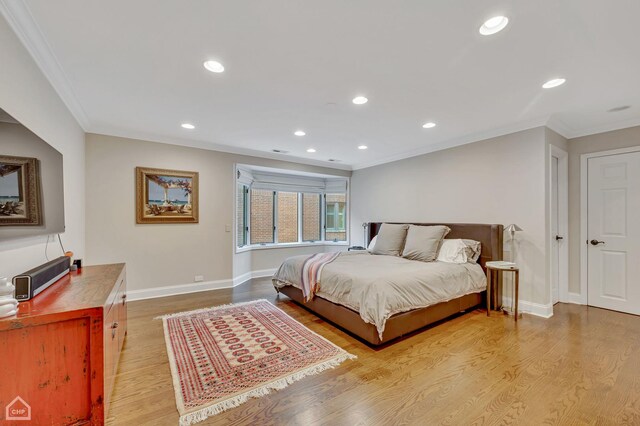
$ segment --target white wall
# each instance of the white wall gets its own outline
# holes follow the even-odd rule
[[[353,172],[351,183],[352,217],[351,226],[352,244],[362,244],[362,223],[369,221],[475,223],[517,224],[525,230],[517,234],[516,261],[521,265],[521,300],[546,305],[551,301],[547,278],[546,251],[546,156],[547,148],[545,128],[536,128],[520,132]],[[505,235],[505,248],[509,248],[509,238]],[[506,253],[505,258],[509,260],[510,254]]]
[[[193,284],[195,275],[203,275],[205,282],[227,280],[245,275],[253,271],[277,268],[286,255],[314,253],[317,247],[293,249],[264,249],[234,254],[233,232],[226,232],[227,225],[234,230],[235,164],[240,163],[343,176],[349,176],[351,172],[286,162],[152,142],[103,135],[87,134],[87,193],[87,263],[91,264],[127,262],[129,289],[144,290],[160,287]],[[135,170],[136,166],[195,171],[199,172],[199,224],[135,224]]]
[[[580,175],[581,171],[580,156],[584,154],[629,147],[640,146],[640,126],[571,139],[568,144],[569,148],[569,236],[570,240],[569,251],[569,291],[580,295],[580,248],[582,243],[580,233]]]
[[[0,16],[0,107],[56,149],[63,154],[65,214],[66,230],[62,237],[66,248],[75,252],[78,258],[84,255],[84,222],[85,218],[84,181],[84,133],[2,16]],[[0,276],[13,276],[45,262],[45,248],[46,236],[40,236],[0,243]],[[49,247],[49,257],[60,255],[61,251],[55,244]]]

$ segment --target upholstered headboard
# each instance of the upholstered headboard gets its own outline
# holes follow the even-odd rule
[[[503,260],[503,225],[495,224],[445,224],[439,223],[435,224],[429,223],[409,223],[417,226],[442,225],[446,225],[451,229],[450,233],[445,237],[449,239],[472,239],[481,242],[481,255],[478,261],[484,270],[486,261]],[[368,224],[368,243],[378,232],[382,224],[373,222]],[[390,223],[407,223],[405,222],[387,222]]]

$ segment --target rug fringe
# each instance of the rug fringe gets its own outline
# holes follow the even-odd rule
[[[297,372],[265,385],[216,404],[198,410],[180,417],[180,426],[188,426],[205,420],[209,417],[223,412],[229,409],[239,406],[252,398],[256,398],[270,394],[273,390],[280,390],[295,382],[300,380],[305,377],[318,374],[328,369],[333,369],[348,359],[357,359],[355,355],[345,352],[332,359],[308,368]]]
[[[265,299],[257,299],[250,301],[244,302],[232,303],[221,305],[189,311],[167,314],[155,317],[154,316],[154,320],[170,318],[199,313],[208,311],[221,309],[257,303],[258,302],[264,302],[271,303]]]

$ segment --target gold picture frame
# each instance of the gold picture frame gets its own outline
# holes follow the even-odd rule
[[[39,160],[35,158],[8,156],[0,155],[0,200],[0,226],[39,226],[43,224],[40,179]]]
[[[159,223],[163,224],[178,223],[198,223],[199,219],[198,212],[198,172],[140,167],[136,167],[136,223],[141,224]]]

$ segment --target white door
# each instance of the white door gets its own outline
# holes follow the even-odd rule
[[[588,233],[587,249],[588,264],[587,268],[588,304],[594,306],[640,315],[640,152],[628,153],[589,158],[587,167],[588,171],[587,227]]]
[[[551,259],[551,272],[552,304],[559,302],[559,288],[560,274],[559,270],[560,260],[560,252],[559,247],[563,237],[559,233],[559,191],[558,168],[559,162],[557,157],[553,156],[551,158],[551,239],[552,248]]]

